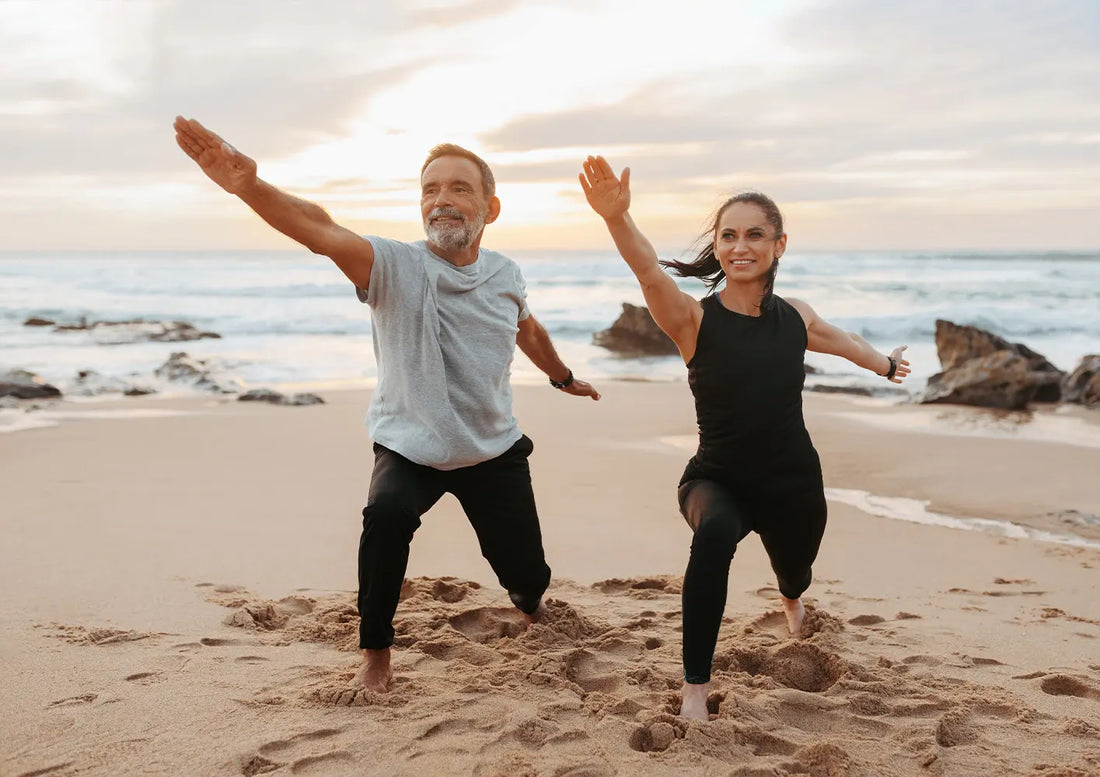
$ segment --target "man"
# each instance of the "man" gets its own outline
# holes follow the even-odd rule
[[[505,256],[479,248],[484,228],[501,213],[489,165],[470,151],[448,144],[433,148],[421,171],[421,213],[428,241],[409,243],[358,235],[335,223],[321,207],[281,191],[257,177],[257,164],[194,120],[175,118],[177,144],[217,185],[240,198],[271,226],[318,254],[330,257],[354,285],[360,300],[371,306],[373,341],[380,376],[366,421],[374,443],[375,459],[358,557],[361,665],[352,685],[384,693],[392,680],[393,621],[407,564],[410,542],[423,514],[448,492],[457,496],[500,583],[529,622],[537,619],[551,572],[545,561],[527,459],[533,444],[520,431],[512,413],[509,371],[516,344],[561,392],[600,399],[597,390],[575,377],[559,358],[548,335],[527,309],[523,280],[517,265]]]

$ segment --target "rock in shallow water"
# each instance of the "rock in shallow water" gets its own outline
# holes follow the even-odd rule
[[[220,338],[220,334],[199,330],[190,323],[179,321],[148,321],[141,319],[126,321],[97,321],[89,323],[82,320],[78,325],[55,325],[55,332],[87,331],[97,344],[108,345],[127,344],[146,341],[165,342],[176,342],[212,338]]]
[[[677,355],[679,351],[675,344],[656,324],[647,308],[622,302],[623,311],[610,328],[596,333],[593,337],[594,344],[625,355]]]
[[[1100,355],[1092,354],[1083,357],[1079,365],[1064,380],[1062,384],[1063,396],[1064,401],[1082,404],[1089,408],[1100,407]]]
[[[318,404],[323,404],[324,400],[320,396],[310,393],[297,393],[288,396],[268,388],[257,388],[248,391],[238,396],[238,401],[260,401],[280,405],[296,406]]]
[[[134,383],[122,378],[102,375],[94,370],[81,370],[67,388],[67,393],[80,396],[95,396],[104,394],[119,393],[129,396],[137,396],[157,393],[154,388]]]
[[[189,385],[197,390],[221,394],[237,393],[242,390],[243,384],[239,379],[217,375],[214,367],[204,360],[193,358],[185,352],[174,352],[166,362],[155,370],[155,375],[163,380]]]
[[[55,386],[48,383],[38,375],[24,370],[14,370],[0,371],[0,396],[8,396],[20,399],[31,399],[60,397],[62,392]]]

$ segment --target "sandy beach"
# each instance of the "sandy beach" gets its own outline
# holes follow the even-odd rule
[[[355,554],[372,460],[363,420],[368,391],[324,392],[325,406],[283,407],[201,398],[64,403],[38,414],[53,425],[0,435],[1,531],[0,776],[83,775],[441,775],[591,777],[618,775],[840,776],[1009,775],[1080,777],[1100,774],[1100,487],[1100,413],[1065,409],[1040,410],[1030,417],[806,393],[806,419],[823,462],[830,513],[802,639],[787,636],[773,577],[757,538],[746,538],[734,559],[707,723],[676,717],[680,681],[680,583],[691,535],[676,509],[675,485],[693,444],[694,411],[686,383],[604,382],[601,403],[567,397],[544,386],[516,387],[516,415],[535,444],[532,467],[549,563],[554,571],[546,619],[528,630],[495,581],[457,504],[445,496],[416,535],[398,617],[395,690],[384,696],[345,689],[356,667]]]

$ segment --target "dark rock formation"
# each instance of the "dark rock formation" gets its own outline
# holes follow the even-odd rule
[[[824,384],[817,384],[808,386],[806,390],[819,393],[840,394],[845,394],[870,397],[875,395],[874,391],[868,387]]]
[[[1035,398],[1038,386],[1025,358],[1009,351],[998,351],[967,362],[951,370],[930,377],[920,403],[948,403],[997,408],[1009,410],[1022,410]]]
[[[950,403],[1009,409],[1023,409],[1032,401],[1055,402],[1061,399],[1064,374],[1041,355],[1021,344],[1009,342],[991,333],[972,326],[961,326],[945,320],[937,320],[935,340],[943,371],[931,377],[921,398],[921,403]]]
[[[1063,397],[1064,401],[1082,404],[1089,408],[1100,407],[1100,355],[1092,354],[1083,357],[1080,363],[1064,380],[1062,384]]]
[[[679,352],[674,342],[657,326],[647,308],[623,302],[623,310],[618,319],[608,329],[595,333],[592,343],[627,356],[668,355],[677,355]]]
[[[95,396],[103,394],[120,393],[129,396],[136,396],[157,393],[154,388],[134,383],[122,378],[106,376],[90,369],[79,371],[74,379],[68,386],[66,390],[68,394],[84,396]]]
[[[217,333],[201,331],[189,323],[180,321],[148,321],[141,319],[125,321],[95,321],[90,323],[83,319],[77,325],[56,325],[54,331],[59,332],[87,331],[97,343],[106,345],[123,344],[146,341],[175,342],[222,337]]]
[[[238,396],[238,401],[261,401],[279,405],[296,406],[318,404],[323,404],[324,400],[316,394],[308,393],[296,393],[288,396],[274,390],[265,388],[257,388],[248,391]]]
[[[212,367],[204,360],[196,359],[183,352],[174,352],[165,363],[156,369],[154,374],[161,379],[172,382],[186,384],[198,390],[214,393],[238,393],[243,387],[238,379],[217,375]]]
[[[55,326],[56,322],[54,321],[36,317],[31,317],[24,322],[23,326],[32,326],[36,327],[49,326]]]
[[[1031,371],[1044,372],[1061,372],[1045,358],[1022,344],[1010,342],[994,334],[976,327],[967,325],[958,325],[946,320],[937,319],[935,337],[938,354],[944,373],[968,361],[1002,350],[1010,351],[1024,358],[1027,362]]]
[[[238,401],[259,401],[280,404],[285,398],[282,393],[266,388],[251,389],[241,394],[237,397]]]
[[[8,396],[23,399],[55,398],[61,396],[62,392],[56,387],[48,383],[38,375],[24,370],[9,370],[0,372],[0,396]]]

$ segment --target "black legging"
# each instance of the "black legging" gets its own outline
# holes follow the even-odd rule
[[[681,511],[694,532],[682,593],[683,631],[683,660],[686,683],[699,684],[709,682],[714,652],[726,601],[730,565],[738,543],[753,530],[759,534],[777,578],[780,591],[788,599],[798,599],[809,586],[812,578],[811,567],[819,548],[826,522],[825,500],[820,487],[809,484],[793,489],[777,489],[766,498],[742,496],[743,491],[710,479],[699,478],[683,481],[678,492]]]
[[[380,445],[374,445],[375,460],[367,506],[363,511],[363,526],[358,555],[359,578],[360,648],[381,649],[392,646],[394,638],[393,622],[405,573],[412,536],[421,523],[420,518],[446,493],[455,494],[474,529],[482,552],[515,605],[525,613],[535,612],[552,574],[544,559],[540,528],[532,490],[528,460],[534,444],[525,435],[500,457],[468,467],[445,471],[417,464]]]

